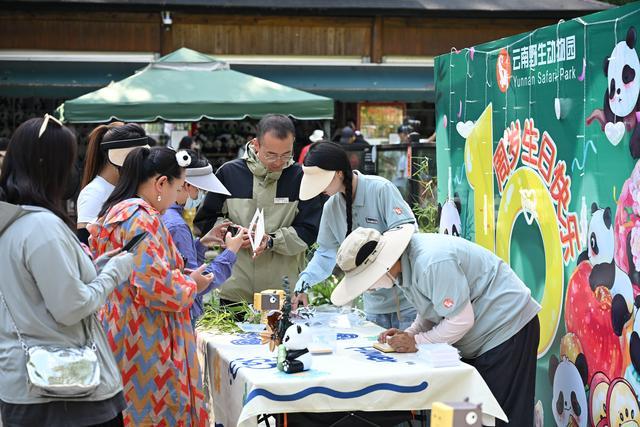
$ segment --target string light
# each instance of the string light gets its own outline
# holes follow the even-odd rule
[[[513,41],[505,46],[501,46],[490,50],[479,50],[474,46],[474,54],[480,54],[485,56],[485,68],[484,103],[486,105],[489,98],[488,89],[494,86],[490,83],[489,72],[489,59],[492,54],[499,53],[500,50],[506,49],[507,51],[515,45],[529,39],[529,45],[531,45],[531,40],[541,28],[537,28]],[[572,20],[580,24],[584,27],[583,36],[583,70],[586,80],[586,69],[588,41],[587,27],[592,26],[614,23],[614,34],[615,46],[618,42],[617,27],[619,22],[640,12],[640,9],[636,9],[616,18],[587,23],[584,19],[579,17]],[[474,78],[469,72],[469,62],[470,48],[464,48],[467,71],[465,77],[465,107],[463,121],[466,121],[466,105],[469,101],[466,99],[468,95],[468,77]],[[450,75],[449,82],[450,101],[449,104],[449,119],[452,115],[452,95],[454,94],[452,86],[452,79]],[[462,52],[452,46],[449,56],[449,65],[450,69],[456,68],[451,59],[453,53],[458,54]],[[556,101],[562,107],[560,100],[560,79],[556,80]],[[505,128],[507,124],[508,101],[507,90],[505,93],[505,105],[504,109],[505,119]],[[567,21],[560,19],[556,25],[556,44],[559,37],[559,27]],[[529,85],[529,97],[528,114],[531,118],[531,105],[535,102],[531,100],[531,85]],[[586,108],[586,82],[583,82],[583,104]],[[586,134],[586,124],[583,120],[583,130],[582,135],[575,135],[580,138],[584,138]],[[556,61],[556,71],[559,77],[559,61]],[[449,140],[451,140],[451,130],[449,127]],[[531,67],[529,67],[529,78],[531,78]],[[559,114],[559,118],[563,115]]]

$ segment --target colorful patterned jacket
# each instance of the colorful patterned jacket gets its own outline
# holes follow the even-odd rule
[[[129,281],[119,284],[108,299],[101,316],[109,343],[121,371],[128,408],[124,413],[125,425],[146,426],[199,426],[207,424],[207,412],[205,406],[199,365],[196,356],[196,344],[189,311],[196,294],[196,284],[190,277],[183,274],[183,261],[174,244],[171,235],[161,221],[160,213],[142,199],[135,198],[120,202],[95,224],[89,225],[91,250],[98,255],[124,245],[137,234],[147,230],[149,234],[135,250],[136,265]]]

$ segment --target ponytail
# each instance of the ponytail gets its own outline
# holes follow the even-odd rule
[[[350,173],[348,179],[346,173],[344,174],[343,182],[345,187],[345,192],[344,196],[346,200],[346,210],[347,226],[347,230],[345,238],[352,232],[353,223],[352,225],[352,206],[353,196],[352,183],[353,185],[352,177],[352,173]]]
[[[352,185],[353,173],[351,165],[346,152],[341,146],[335,143],[324,141],[319,141],[311,145],[304,161],[304,166],[315,166],[328,171],[341,171],[343,174],[343,183],[345,187],[345,192],[343,196],[346,202],[347,232],[345,237],[351,233],[353,228],[352,219],[353,188]]]
[[[115,188],[109,197],[105,202],[98,216],[101,217],[107,213],[111,208],[122,201],[133,198],[137,196],[139,186],[148,180],[158,176],[166,176],[170,182],[182,176],[184,169],[178,165],[175,151],[166,147],[140,147],[134,149],[128,154],[124,163],[120,171],[120,176]]]
[[[112,129],[125,125],[121,122],[114,122],[109,124],[96,127],[89,135],[87,150],[85,156],[84,170],[81,185],[81,189],[83,188],[97,176],[107,163],[108,159],[106,153],[101,149],[100,145],[104,138],[106,133]]]

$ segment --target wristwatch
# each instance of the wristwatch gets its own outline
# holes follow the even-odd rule
[[[273,248],[274,240],[272,236],[269,236],[267,242],[267,249],[271,249]]]

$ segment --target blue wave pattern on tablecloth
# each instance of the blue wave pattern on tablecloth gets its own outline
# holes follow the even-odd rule
[[[396,358],[383,353],[371,347],[346,347],[346,349],[355,351],[365,356],[369,360],[376,362],[381,362],[394,363],[398,362]]]
[[[245,401],[245,405],[255,398],[261,396],[274,401],[282,402],[299,400],[313,394],[323,394],[338,399],[349,399],[358,398],[377,391],[388,391],[397,393],[408,394],[421,392],[427,389],[428,383],[424,381],[419,384],[414,386],[404,386],[388,383],[382,383],[374,384],[358,390],[350,391],[340,391],[325,387],[317,386],[308,388],[292,394],[284,395],[276,394],[261,388],[252,390],[247,396]]]
[[[353,333],[337,333],[337,340],[349,340],[358,338],[358,335]]]
[[[235,380],[238,372],[240,368],[259,369],[272,369],[277,367],[277,360],[274,358],[255,357],[253,358],[239,358],[234,360],[230,362],[229,367],[230,381],[231,385],[234,379]]]
[[[239,333],[241,334],[236,334],[239,338],[231,341],[231,344],[240,346],[245,345],[260,345],[261,341],[259,334],[255,333]]]

